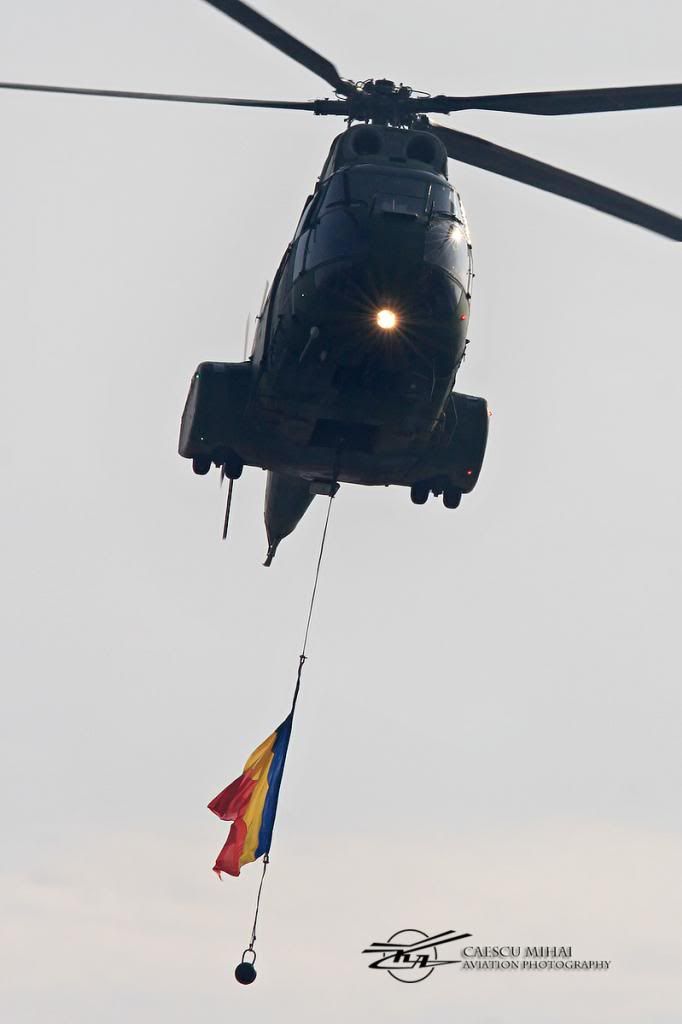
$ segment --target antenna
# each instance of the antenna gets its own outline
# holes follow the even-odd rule
[[[249,349],[249,344],[250,326],[251,316],[249,312],[246,319],[244,340],[243,355],[243,361],[247,361],[249,357],[248,351]]]

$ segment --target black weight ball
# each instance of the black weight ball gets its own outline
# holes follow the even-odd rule
[[[242,962],[235,968],[235,978],[240,984],[247,985],[253,983],[256,977],[256,971],[253,965],[247,962]]]

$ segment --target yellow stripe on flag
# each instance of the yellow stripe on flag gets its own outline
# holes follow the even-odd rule
[[[255,852],[258,846],[259,835],[263,809],[268,790],[268,773],[273,755],[273,748],[277,733],[275,731],[253,752],[247,761],[244,770],[256,783],[251,795],[248,806],[242,816],[247,829],[243,847],[239,862],[241,866],[255,860]]]

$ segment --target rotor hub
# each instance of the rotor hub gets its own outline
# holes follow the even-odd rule
[[[347,83],[348,87],[339,95],[349,122],[362,121],[399,127],[411,127],[415,122],[415,112],[411,109],[413,92],[411,87],[382,78],[356,83]],[[336,101],[317,101],[315,113],[341,113],[338,108],[332,109]]]

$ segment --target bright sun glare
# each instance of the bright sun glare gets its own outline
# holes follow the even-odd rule
[[[381,309],[377,314],[376,319],[377,325],[384,330],[391,330],[395,328],[397,324],[397,316],[392,310],[386,309]]]

